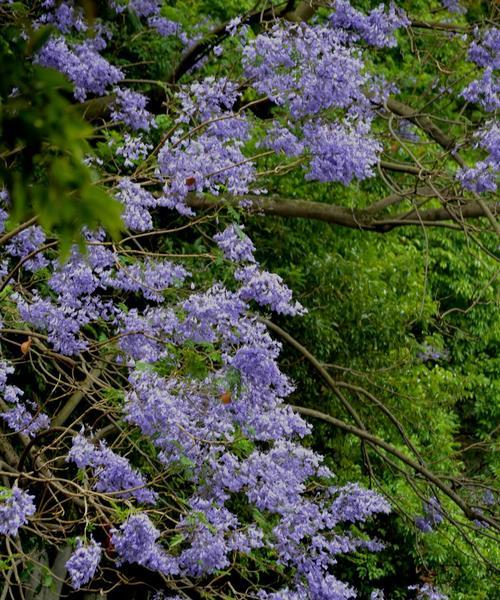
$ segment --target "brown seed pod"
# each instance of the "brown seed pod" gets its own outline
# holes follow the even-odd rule
[[[29,351],[31,347],[32,343],[32,338],[30,337],[22,343],[20,347],[22,355],[26,355]]]
[[[220,397],[220,398],[223,404],[227,404],[231,403],[231,392],[228,390],[227,389]]]

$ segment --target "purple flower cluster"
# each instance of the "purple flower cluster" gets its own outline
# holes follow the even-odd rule
[[[311,155],[310,170],[305,178],[324,182],[337,181],[347,185],[355,178],[362,180],[373,175],[373,166],[377,163],[382,147],[380,143],[370,136],[370,126],[368,121],[358,120],[352,123],[336,123],[321,121],[307,123],[304,127],[305,142]]]
[[[477,65],[484,68],[490,67],[496,70],[500,68],[500,29],[496,28],[492,28],[484,31],[479,39],[474,40],[471,44],[468,51],[468,59]]]
[[[115,196],[124,206],[122,217],[126,226],[133,231],[143,232],[153,230],[153,222],[150,209],[158,206],[159,202],[154,196],[141,186],[127,178],[122,178],[118,186],[118,191]]]
[[[473,80],[462,92],[462,96],[468,101],[480,104],[486,111],[492,112],[500,107],[500,81],[497,72],[500,67],[500,30],[496,28],[492,28],[483,32],[482,37],[473,41],[470,46],[468,55],[468,59],[484,69],[482,76],[478,79]]]
[[[355,41],[360,38],[370,45],[377,47],[393,47],[397,45],[394,33],[399,28],[408,26],[410,22],[403,10],[397,7],[391,2],[388,7],[383,3],[366,15],[353,8],[348,0],[336,0],[334,4],[334,12],[329,18],[331,25],[355,33],[350,37]]]
[[[419,516],[415,518],[415,524],[423,533],[428,533],[434,530],[443,520],[443,515],[441,506],[438,499],[433,496],[428,501],[423,503],[423,516]]]
[[[111,113],[111,119],[114,121],[123,121],[124,124],[134,130],[149,130],[153,122],[153,116],[146,108],[148,100],[145,96],[137,92],[127,89],[119,88],[115,88],[114,93],[116,97],[115,105]]]
[[[45,241],[46,237],[41,227],[37,226],[31,226],[17,234],[6,246],[6,251],[10,256],[24,259],[28,255],[39,250]],[[35,255],[23,264],[24,268],[33,272],[40,270],[47,266],[48,262],[41,253]]]
[[[442,4],[443,8],[447,9],[449,12],[457,14],[465,14],[468,10],[457,0],[440,0],[441,4]]]
[[[101,546],[92,539],[88,544],[84,544],[82,540],[78,538],[76,550],[72,554],[66,563],[66,567],[71,579],[71,584],[74,590],[80,589],[82,585],[87,584],[94,576],[101,559],[102,551]]]
[[[98,49],[102,44],[93,39],[71,46],[63,37],[51,37],[38,53],[37,60],[42,66],[54,68],[64,74],[74,85],[74,95],[77,100],[83,102],[89,94],[103,95],[109,87],[119,82],[123,77],[123,73],[116,67],[112,65],[103,57],[99,53]]]
[[[114,275],[107,282],[116,289],[132,292],[139,292],[146,299],[157,302],[161,302],[164,298],[163,294],[165,290],[174,285],[178,286],[191,274],[184,267],[172,263],[166,260],[155,260],[147,258],[145,261],[137,262],[131,265],[121,265]]]
[[[216,242],[218,246],[223,252],[226,258],[234,262],[256,262],[253,255],[255,248],[250,238],[243,233],[243,226],[238,226],[233,224],[225,229],[224,231],[217,234],[213,238]]]
[[[95,490],[106,493],[113,492],[120,492],[117,497],[128,498],[133,497],[140,503],[155,504],[157,500],[157,494],[146,487],[146,480],[140,473],[132,468],[126,458],[118,455],[101,442],[98,448],[79,434],[74,439],[67,460],[73,462],[81,469],[88,467],[93,468],[93,475],[96,479]]]
[[[124,167],[133,167],[137,163],[147,158],[148,155],[153,146],[147,142],[145,142],[142,136],[138,135],[135,136],[128,133],[124,133],[123,142],[115,146],[115,155],[124,158]],[[113,146],[115,145],[112,140],[109,145]]]
[[[243,48],[243,64],[246,76],[252,80],[255,89],[280,105],[287,104],[293,117],[309,116],[331,107],[348,108],[355,104],[366,105],[366,100],[361,88],[367,81],[366,75],[362,73],[363,64],[357,53],[347,46],[345,34],[332,27],[289,24],[285,26],[275,25],[268,33],[260,34]]]
[[[165,180],[163,191],[164,195],[161,201],[163,205],[177,210],[182,214],[193,214],[192,210],[184,204],[187,193],[205,191],[218,195],[223,187],[231,194],[236,195],[248,193],[250,183],[255,179],[255,168],[252,162],[246,159],[242,152],[243,139],[239,138],[228,138],[224,135],[220,135],[222,120],[194,139],[183,139],[176,144],[166,145],[161,149],[158,157],[160,173]],[[231,120],[244,124],[243,118],[235,118]],[[234,136],[234,130],[229,129],[228,134]]]
[[[34,497],[15,485],[12,489],[4,488],[0,488],[0,534],[13,536],[17,535],[19,528],[28,523],[28,518],[34,515],[36,510],[34,503],[33,504]]]
[[[183,87],[177,94],[177,99],[180,103],[180,113],[178,119],[181,122],[188,122],[192,120],[203,122],[227,112],[231,110],[240,95],[238,91],[238,84],[224,77],[217,78],[210,76],[202,80]]]
[[[50,424],[50,420],[47,415],[39,411],[37,405],[33,402],[29,400],[22,400],[23,391],[15,385],[6,384],[7,376],[14,372],[14,368],[8,361],[0,360],[0,394],[6,402],[13,405],[10,409],[0,413],[0,417],[6,422],[9,427],[17,433],[22,433],[29,436],[33,436],[41,430],[46,429]],[[36,414],[32,414],[29,409],[34,410]]]
[[[408,586],[408,589],[416,591],[416,600],[447,600],[448,596],[438,591],[435,587],[428,583],[424,583],[426,584]]]
[[[279,153],[283,152],[286,156],[298,156],[304,152],[304,143],[289,129],[293,126],[288,122],[288,127],[283,126],[276,122],[268,131],[265,139],[263,143],[264,147],[273,149],[275,152]]]
[[[112,536],[111,540],[119,558],[118,564],[123,563],[136,563],[166,575],[176,575],[179,571],[176,559],[166,553],[157,541],[161,534],[144,512],[130,516],[118,529],[111,529]]]
[[[174,21],[168,19],[164,17],[157,16],[153,16],[148,18],[148,25],[156,30],[161,36],[165,37],[174,36],[178,36],[181,41],[185,42],[187,37],[183,34],[181,25]]]
[[[457,178],[464,188],[478,193],[487,192],[496,192],[498,176],[500,171],[500,127],[495,121],[490,121],[485,126],[475,134],[476,141],[475,146],[486,150],[489,154],[484,160],[478,161],[474,167],[460,169],[457,173]]]
[[[252,300],[263,306],[268,306],[275,312],[280,314],[295,315],[303,314],[306,312],[300,304],[292,301],[292,292],[283,282],[282,278],[276,274],[261,270],[255,265],[239,268],[235,274],[235,278],[242,283],[239,293],[240,297],[246,301]]]
[[[53,24],[61,33],[68,34],[74,29],[79,32],[83,32],[87,30],[88,26],[85,21],[83,12],[80,7],[75,8],[73,1],[56,3],[50,0],[49,2],[43,2],[44,8],[53,10],[48,10],[40,17],[40,22]]]

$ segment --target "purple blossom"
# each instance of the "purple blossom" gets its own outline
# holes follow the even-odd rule
[[[48,11],[41,16],[40,23],[52,23],[61,33],[68,34],[74,29],[79,32],[83,32],[87,30],[88,27],[85,21],[83,12],[80,7],[76,8],[72,2],[62,2],[53,7],[53,11],[53,12]],[[52,6],[51,6],[46,8],[52,8]]]
[[[418,585],[412,585],[407,588],[410,590],[416,590],[416,600],[447,600],[448,596],[440,592],[434,587],[428,583]]]
[[[200,81],[185,86],[178,92],[177,97],[181,104],[179,121],[186,122],[194,118],[202,122],[231,110],[240,95],[238,91],[239,84],[224,77],[217,78],[210,76]]]
[[[17,535],[19,528],[28,523],[28,518],[34,515],[36,510],[33,501],[35,497],[20,489],[15,484],[12,489],[4,488],[0,488],[0,534],[13,536]]]
[[[102,551],[101,546],[92,539],[87,545],[79,538],[77,541],[77,545],[76,549],[72,554],[66,563],[66,567],[70,576],[73,589],[78,590],[81,586],[86,584],[93,578],[101,559]]]
[[[469,102],[477,103],[483,107],[487,112],[492,112],[500,107],[500,84],[498,76],[493,72],[493,68],[490,66],[485,69],[481,78],[474,80],[462,91],[461,95]]]
[[[477,65],[484,68],[490,67],[494,69],[500,69],[500,29],[496,28],[491,28],[482,32],[479,38],[473,41],[470,46],[468,52],[468,59]]]
[[[37,406],[34,402],[21,399],[24,394],[22,390],[16,386],[6,384],[7,376],[15,372],[13,367],[8,361],[0,361],[0,394],[3,396],[4,402],[14,405],[7,410],[0,413],[0,417],[6,421],[7,425],[17,433],[22,433],[32,437],[39,431],[46,428],[50,425],[50,420],[47,415],[39,411]],[[35,414],[31,413],[28,407],[33,410]]]
[[[192,210],[185,205],[185,198],[189,192],[199,192],[206,191],[218,196],[223,185],[231,195],[240,195],[248,192],[250,183],[255,179],[255,168],[252,162],[246,159],[242,152],[243,143],[240,139],[227,140],[223,139],[215,132],[208,131],[193,139],[185,139],[176,145],[165,145],[160,151],[158,159],[161,174],[166,181],[163,189],[164,195],[161,201],[162,205],[178,210],[182,214],[193,214]]]
[[[19,233],[9,241],[6,247],[7,253],[15,257],[24,258],[31,253],[38,250],[42,246],[46,239],[46,237],[41,227],[37,226],[32,226]],[[36,255],[32,258],[25,262],[23,266],[30,271],[35,272],[47,266],[48,262],[42,253]]]
[[[0,393],[5,392],[7,379],[9,375],[14,373],[14,367],[11,363],[4,359],[0,359]]]
[[[160,533],[145,513],[140,513],[131,516],[121,525],[119,530],[115,529],[111,530],[113,545],[119,557],[118,563],[136,563],[166,575],[178,574],[179,570],[177,559],[167,554],[157,542]]]
[[[96,481],[94,488],[98,491],[106,493],[113,492],[119,492],[118,497],[127,498],[134,497],[138,502],[152,504],[156,504],[158,494],[146,488],[146,480],[140,473],[132,468],[127,459],[116,454],[101,441],[99,448],[97,448],[80,434],[73,439],[73,444],[67,459],[76,463],[79,468],[91,467]]]
[[[124,167],[132,167],[134,164],[147,158],[148,155],[153,146],[143,140],[142,136],[133,136],[128,133],[124,133],[123,143],[119,144],[115,149],[116,155],[124,158]],[[112,141],[109,145],[113,145]]]
[[[424,515],[415,518],[415,525],[424,533],[432,532],[443,520],[443,514],[441,506],[438,499],[433,495],[429,500],[423,503],[423,509]]]
[[[8,212],[4,210],[4,209],[0,207],[0,234],[4,232],[5,230],[5,225],[6,221],[8,218]]]
[[[355,178],[362,180],[373,175],[373,166],[377,163],[382,147],[380,143],[370,136],[370,124],[365,121],[357,121],[353,123],[334,123],[321,121],[313,122],[304,125],[305,144],[308,148],[311,155],[310,170],[306,177],[310,180],[317,180],[322,182],[337,181],[347,185]]]
[[[150,17],[156,15],[160,12],[161,4],[160,0],[129,0],[128,6],[130,10],[134,12],[138,17]]]
[[[482,498],[485,505],[490,506],[496,505],[495,504],[495,496],[492,490],[488,488],[484,491],[483,498]]]
[[[166,18],[158,16],[153,16],[148,18],[148,25],[156,30],[161,36],[165,37],[174,36],[178,36],[183,42],[185,38],[182,34],[182,28],[180,24],[176,22]]]
[[[33,438],[40,430],[47,429],[50,425],[50,418],[44,413],[32,414],[25,405],[29,405],[32,410],[37,410],[36,404],[26,400],[24,404],[20,402],[16,403],[14,407],[4,412],[0,413],[0,417],[4,420],[11,429],[17,433],[22,433]]]
[[[422,516],[417,516],[419,517],[415,517],[414,521],[417,528],[424,533],[429,533],[433,531],[433,528],[431,524],[426,518]]]
[[[464,188],[477,193],[492,192],[496,192],[497,188],[498,169],[494,169],[494,166],[488,161],[479,161],[474,167],[468,168],[463,168],[458,171],[456,175],[457,179]]]
[[[468,10],[457,0],[440,0],[441,4],[442,4],[443,8],[447,9],[449,12],[457,14],[465,14]]]
[[[307,311],[297,302],[292,302],[292,291],[284,284],[282,279],[279,275],[259,270],[257,266],[253,265],[237,269],[234,277],[243,284],[239,291],[240,297],[246,301],[253,300],[263,306],[268,306],[275,312],[282,314],[295,315],[303,314]]]
[[[334,4],[335,11],[330,17],[330,22],[334,27],[338,27],[349,31],[353,31],[366,42],[370,45],[377,47],[393,47],[397,45],[394,33],[399,28],[408,26],[410,22],[403,10],[397,7],[392,2],[387,8],[383,3],[366,15],[353,8],[348,0],[336,0]],[[354,40],[359,39],[355,35]]]
[[[218,246],[224,253],[227,259],[236,262],[256,262],[253,255],[255,248],[250,238],[243,233],[243,226],[232,224],[226,228],[223,232],[216,234],[213,239],[215,240]]]
[[[138,184],[127,178],[123,178],[118,185],[118,190],[116,197],[124,206],[122,217],[126,226],[133,231],[140,231],[138,232],[150,231],[153,227],[152,217],[149,209],[158,206],[158,200],[150,193]]]
[[[156,260],[148,258],[143,261],[138,261],[130,265],[121,265],[113,276],[108,277],[106,282],[115,289],[124,290],[132,292],[140,292],[144,298],[157,302],[161,302],[164,298],[164,291],[173,286],[179,286],[190,274],[185,268],[166,260]]]
[[[355,103],[361,105],[367,104],[362,88],[368,77],[362,73],[363,63],[357,54],[346,45],[345,35],[331,27],[290,24],[284,26],[276,25],[267,33],[260,34],[245,46],[243,53],[243,64],[246,76],[252,79],[255,89],[280,105],[287,104],[293,117],[309,116],[331,107],[348,108]]]
[[[65,305],[59,306],[49,300],[35,295],[30,305],[19,295],[13,295],[13,299],[17,302],[19,313],[22,319],[39,329],[47,331],[49,340],[57,351],[70,356],[82,352],[87,346],[87,342],[81,339],[80,332],[81,328],[93,320],[102,316],[102,306],[97,298],[88,297],[76,307]]]
[[[116,97],[115,105],[111,113],[111,119],[114,121],[123,121],[126,125],[135,130],[142,129],[148,131],[153,123],[153,116],[146,108],[148,100],[145,96],[137,92],[128,89],[116,88],[113,90]]]
[[[82,103],[89,94],[102,95],[106,92],[107,88],[117,83],[123,78],[123,74],[117,67],[113,66],[104,58],[100,55],[95,45],[97,40],[88,40],[70,47],[63,37],[51,37],[38,53],[37,60],[42,66],[54,68],[64,74],[74,85],[74,97]]]
[[[277,153],[282,152],[288,156],[298,156],[304,152],[304,145],[292,131],[288,128],[280,125],[277,122],[268,132],[263,144],[264,147],[273,149]]]

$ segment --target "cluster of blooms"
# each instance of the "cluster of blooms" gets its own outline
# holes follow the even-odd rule
[[[215,135],[210,130],[195,139],[185,139],[169,146],[164,146],[160,152],[159,157],[160,174],[167,180],[163,188],[164,196],[162,200],[163,205],[171,208],[175,208],[182,214],[192,214],[192,210],[183,203],[189,191],[201,192],[206,191],[218,196],[223,186],[230,193],[234,195],[246,194],[249,190],[249,184],[255,179],[255,168],[251,161],[247,160],[242,152],[243,139],[235,139],[228,142]]]
[[[429,583],[426,583],[421,585],[413,585],[408,587],[408,591],[409,590],[416,593],[416,596],[412,594],[411,598],[416,598],[416,600],[446,600],[449,598],[440,592]],[[370,600],[386,600],[386,596],[382,590],[377,589],[372,592],[370,596]]]
[[[427,533],[433,531],[443,520],[443,515],[441,506],[437,498],[433,496],[428,501],[423,503],[423,515],[415,518],[415,524],[422,532]]]
[[[462,95],[467,101],[480,104],[486,111],[490,112],[494,111],[500,107],[500,81],[496,72],[500,67],[500,30],[495,27],[484,32],[480,40],[474,40],[471,45],[469,51],[468,59],[484,69],[482,77],[474,80],[462,91]]]
[[[150,193],[141,186],[127,178],[123,177],[119,182],[116,197],[124,206],[122,217],[124,223],[130,230],[140,232],[149,231],[153,229],[153,222],[150,209],[159,206],[159,201]]]
[[[412,585],[407,589],[416,591],[416,600],[447,600],[448,596],[440,592],[434,587],[430,583],[426,583],[421,585]]]
[[[250,262],[255,262],[254,254],[255,248],[250,238],[243,233],[243,226],[232,225],[214,236],[214,240],[223,252],[226,258],[234,262],[239,262],[243,261]]]
[[[345,33],[333,27],[321,25],[307,26],[295,24],[275,24],[269,32],[259,35],[244,47],[242,60],[246,76],[252,80],[255,89],[280,105],[288,105],[292,117],[310,116],[331,107],[348,108],[356,104],[367,104],[361,87],[367,82],[367,75],[362,73],[363,63],[359,55],[350,47]]]
[[[381,144],[369,135],[370,125],[368,121],[357,120],[353,123],[311,122],[304,126],[305,140],[311,154],[310,171],[305,178],[321,181],[339,181],[347,186],[355,178],[362,180],[373,175],[372,167],[377,163],[379,154],[382,149]]]
[[[123,498],[135,498],[139,503],[156,504],[158,494],[146,488],[146,481],[140,473],[132,468],[127,459],[116,454],[101,441],[98,448],[81,434],[73,439],[72,447],[66,460],[74,462],[81,469],[91,466],[96,482],[94,488],[101,492],[121,492],[115,496]]]
[[[25,259],[29,255],[38,251],[45,241],[46,237],[41,227],[37,226],[32,226],[18,233],[7,245],[6,251],[10,256]],[[49,264],[42,254],[35,254],[23,263],[23,267],[28,270],[34,272],[44,268]]]
[[[394,33],[399,28],[408,26],[410,22],[405,13],[402,9],[398,8],[392,3],[387,7],[383,3],[366,15],[353,8],[348,0],[335,0],[333,13],[330,17],[330,21],[333,26],[354,32],[351,38],[356,41],[360,36],[367,44],[377,47],[393,47],[397,45]]]
[[[497,181],[500,170],[500,126],[495,121],[490,121],[480,130],[476,132],[474,136],[476,140],[475,147],[479,147],[487,151],[489,154],[484,160],[478,161],[474,167],[461,169],[457,173],[457,178],[464,188],[480,193],[485,192],[496,192],[497,188]]]
[[[54,68],[64,74],[74,84],[74,95],[77,100],[83,102],[89,94],[102,95],[106,92],[108,88],[122,80],[124,76],[120,69],[110,64],[99,52],[105,42],[103,37],[90,39],[78,44],[71,45],[62,37],[51,37],[38,53],[37,60],[42,66]]]
[[[123,142],[116,145],[112,139],[110,142],[110,146],[115,146],[115,155],[124,158],[124,167],[134,167],[139,162],[147,158],[150,151],[153,147],[152,145],[144,141],[143,137],[139,135],[134,136],[128,133],[124,133]]]
[[[139,18],[146,18],[147,23],[150,28],[154,28],[159,34],[165,37],[172,36],[176,36],[185,43],[188,41],[185,35],[182,31],[181,25],[164,17],[160,16],[162,2],[155,0],[128,0],[128,2],[123,2],[123,0],[110,0],[110,7],[117,13],[123,13],[127,8]]]
[[[115,106],[111,113],[111,119],[114,121],[121,121],[134,130],[142,129],[147,131],[153,123],[153,116],[146,108],[148,100],[144,95],[127,89],[115,88],[114,91],[116,97]]]
[[[23,391],[17,386],[5,383],[8,375],[14,373],[14,368],[8,361],[0,360],[0,395],[6,403],[12,406],[7,410],[0,413],[0,417],[4,420],[11,429],[18,433],[22,433],[29,436],[34,436],[39,431],[47,428],[50,424],[50,420],[47,415],[37,410],[37,405],[31,401],[22,399]],[[31,414],[30,409],[35,411],[35,414]]]
[[[116,290],[124,290],[139,293],[145,298],[155,302],[161,302],[165,290],[172,286],[179,285],[189,274],[183,267],[165,260],[155,261],[148,258],[126,266],[116,253],[97,243],[102,234],[97,236],[88,236],[90,245],[86,257],[74,249],[68,262],[63,265],[54,262],[54,271],[49,280],[50,289],[57,294],[54,298],[42,297],[35,291],[29,303],[21,294],[14,294],[13,298],[17,304],[21,318],[35,327],[47,332],[49,340],[56,350],[68,355],[78,354],[86,349],[88,345],[81,332],[85,326],[100,319],[112,321],[123,313],[112,303],[95,292],[99,289],[103,291],[109,288]]]
[[[460,0],[441,0],[441,2],[442,6],[450,12],[452,13],[459,14],[464,14],[468,11],[467,10],[459,1]]]
[[[101,546],[92,539],[88,544],[84,544],[82,540],[78,538],[76,550],[72,554],[66,563],[66,567],[71,579],[71,584],[74,589],[78,590],[81,586],[86,584],[93,578],[101,559],[102,551]]]
[[[34,515],[36,510],[34,503],[33,504],[34,497],[15,485],[11,489],[5,488],[0,488],[0,534],[16,536],[20,527],[28,523],[28,518]]]
[[[43,0],[42,5],[45,11],[40,18],[40,23],[49,23],[55,26],[61,33],[68,34],[74,29],[79,32],[87,31],[88,25],[84,18],[82,7],[75,8],[73,2],[58,2],[55,0]]]

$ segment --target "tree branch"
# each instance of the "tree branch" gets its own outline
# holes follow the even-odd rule
[[[484,217],[484,211],[478,202],[474,201],[467,204],[421,210],[417,209],[408,213],[403,214],[389,215],[383,219],[379,218],[369,207],[365,209],[350,209],[340,206],[305,200],[284,198],[277,196],[262,197],[249,195],[233,197],[227,196],[216,198],[192,194],[186,200],[187,205],[196,209],[216,209],[225,206],[239,207],[243,206],[251,213],[270,215],[291,218],[303,218],[322,221],[332,224],[355,229],[384,233],[388,232],[397,227],[406,226],[443,226],[445,222],[453,219],[449,211],[454,210],[458,219],[473,219]],[[500,202],[488,205],[492,214],[500,214]],[[396,201],[396,197],[390,196],[389,201]]]

